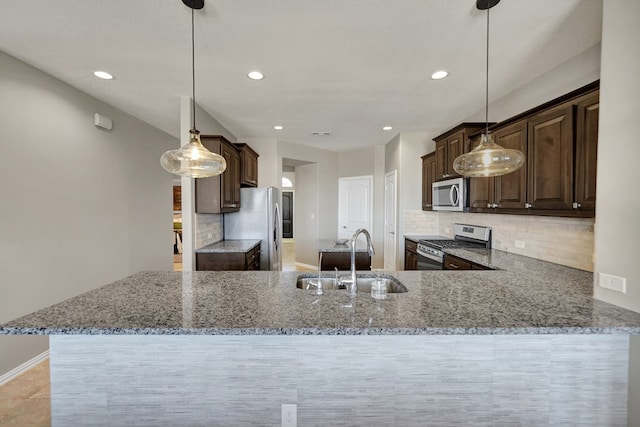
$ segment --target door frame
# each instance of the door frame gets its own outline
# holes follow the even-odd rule
[[[397,231],[398,229],[397,216],[398,204],[398,183],[397,181],[398,177],[397,170],[393,170],[384,174],[384,203],[383,234],[383,251],[384,255],[383,264],[386,270],[387,261],[388,257],[393,256],[392,260],[391,260],[395,270],[397,270],[398,235]],[[394,185],[393,216],[394,214],[393,223],[393,237],[394,235],[393,244],[394,249],[393,254],[389,254],[384,249],[387,246],[384,244],[387,240],[387,188],[386,184],[388,176],[393,176],[394,180]]]

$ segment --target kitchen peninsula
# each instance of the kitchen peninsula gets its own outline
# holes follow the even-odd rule
[[[299,272],[142,272],[0,326],[0,334],[50,334],[52,425],[280,425],[282,403],[296,403],[300,425],[323,425],[339,420],[347,425],[423,425],[426,418],[438,426],[463,421],[492,426],[496,421],[534,425],[625,425],[630,335],[640,334],[640,314],[592,299],[592,273],[490,249],[456,249],[454,254],[498,270],[465,272],[390,272],[409,289],[379,302],[363,292],[352,298],[345,291],[327,291],[322,295],[295,288]]]

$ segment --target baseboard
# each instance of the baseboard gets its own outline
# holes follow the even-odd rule
[[[8,372],[0,376],[0,386],[16,378],[36,365],[49,357],[49,350],[46,351],[38,355],[31,359]]]
[[[311,265],[303,263],[297,262],[295,263],[296,267],[302,267],[311,270],[317,270],[319,266],[315,265]]]

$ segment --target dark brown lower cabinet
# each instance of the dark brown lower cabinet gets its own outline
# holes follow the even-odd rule
[[[332,271],[336,269],[343,271],[349,271],[351,267],[351,252],[322,252],[322,257],[321,270],[326,271]],[[367,252],[356,252],[355,260],[356,262],[356,270],[371,270],[371,258]]]
[[[254,270],[260,270],[260,246],[258,245],[247,252],[229,252],[207,253],[196,253],[196,270],[201,271],[209,270],[210,271],[220,271],[229,270],[233,271]]]
[[[409,239],[405,239],[405,255],[404,270],[417,270],[418,259],[417,250],[417,243]]]

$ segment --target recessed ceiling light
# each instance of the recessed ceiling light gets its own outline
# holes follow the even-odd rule
[[[393,129],[392,126],[384,126],[382,129],[386,131],[392,130]]]
[[[437,80],[442,79],[448,76],[448,72],[443,70],[441,70],[433,73],[431,77],[432,79]]]
[[[273,126],[273,129],[278,130],[283,130],[284,128],[284,127],[280,125],[277,125]]]
[[[96,77],[107,80],[111,80],[114,79],[114,76],[104,71],[95,71],[94,74]]]
[[[250,71],[247,76],[251,79],[254,80],[261,80],[265,77],[264,76],[261,72],[257,71]]]

